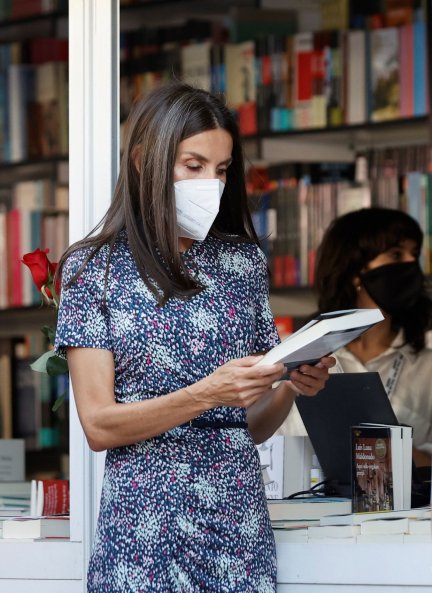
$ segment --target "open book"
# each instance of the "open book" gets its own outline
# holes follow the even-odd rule
[[[355,339],[371,327],[384,319],[380,309],[374,309],[355,309],[336,311],[321,314],[284,340],[267,353],[257,364],[260,365],[273,364],[277,362],[283,362],[289,372],[304,364],[315,365],[321,358],[334,352]]]

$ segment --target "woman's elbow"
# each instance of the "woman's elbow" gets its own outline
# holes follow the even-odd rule
[[[103,443],[86,435],[86,439],[90,449],[94,452],[96,452],[96,453],[105,451],[108,447]]]
[[[107,432],[102,429],[95,421],[88,420],[82,423],[83,430],[86,437],[87,442],[91,450],[95,452],[101,452],[111,447],[110,445]]]
[[[262,443],[270,437],[257,427],[253,427],[249,426],[249,431],[251,435],[252,439],[256,446],[262,444]]]

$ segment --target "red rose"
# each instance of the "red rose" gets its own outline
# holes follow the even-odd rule
[[[30,269],[34,283],[39,291],[39,293],[44,286],[48,296],[52,299],[52,294],[47,285],[52,283],[57,264],[49,261],[47,254],[49,251],[48,249],[42,250],[38,248],[30,253],[24,255],[22,261]],[[57,292],[59,287],[57,281],[55,288]]]

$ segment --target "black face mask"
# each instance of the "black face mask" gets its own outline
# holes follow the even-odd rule
[[[412,262],[389,264],[378,267],[359,275],[364,287],[370,296],[380,308],[390,315],[396,315],[400,314],[416,305],[422,292],[424,280],[423,274],[417,261]]]

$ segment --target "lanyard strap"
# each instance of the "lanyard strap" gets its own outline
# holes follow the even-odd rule
[[[389,374],[386,381],[384,386],[386,391],[389,398],[390,399],[394,391],[402,369],[405,361],[404,353],[399,352],[394,361],[390,369]]]

